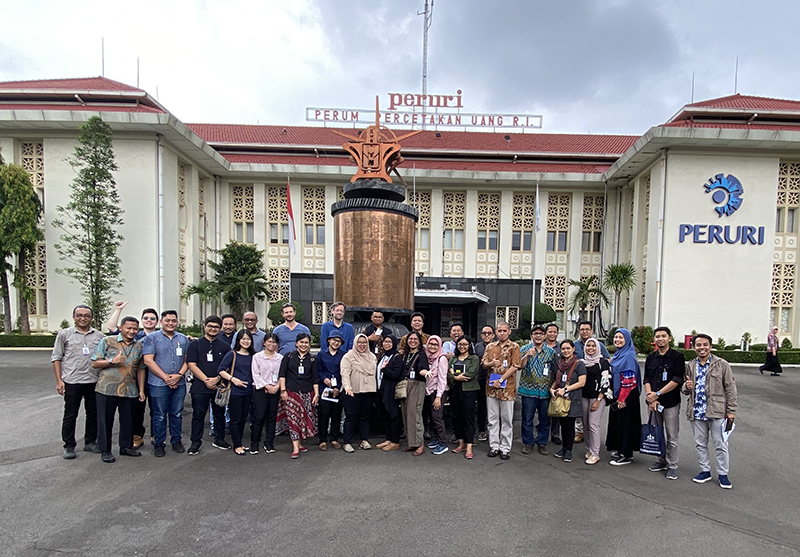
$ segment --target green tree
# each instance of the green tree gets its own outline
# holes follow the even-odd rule
[[[288,301],[284,299],[271,303],[268,313],[268,318],[274,327],[281,324],[285,321],[282,315],[282,305]],[[295,320],[298,322],[303,322],[304,314],[302,307],[299,302],[295,301],[291,302],[295,310]]]
[[[212,311],[216,311],[218,305],[222,303],[220,287],[216,281],[209,280],[205,280],[195,285],[187,285],[180,297],[187,302],[191,297],[196,295],[200,302],[201,315],[205,316],[207,306],[211,306]]]
[[[615,323],[618,327],[620,323],[620,314],[621,306],[620,301],[622,291],[627,292],[634,288],[636,284],[636,271],[633,265],[629,263],[619,263],[606,266],[604,273],[603,284],[603,288],[614,292],[615,296]]]
[[[43,234],[39,226],[42,210],[42,205],[28,174],[20,165],[4,165],[0,159],[0,287],[3,297],[5,310],[4,315],[4,329],[11,332],[11,312],[9,287],[7,273],[11,269],[6,260],[10,257],[16,256],[13,284],[19,293],[19,316],[20,330],[22,334],[30,334],[30,328],[28,304],[32,299],[34,292],[27,284],[26,268],[29,256],[35,249],[37,242],[43,240]]]
[[[255,246],[232,241],[217,253],[220,257],[219,262],[209,261],[209,265],[215,272],[215,278],[193,285],[189,285],[184,292],[185,299],[194,295],[201,296],[201,303],[204,298],[208,300],[219,299],[229,307],[238,320],[242,317],[245,311],[252,311],[256,300],[264,300],[269,293],[267,279],[264,273],[263,260],[264,252]]]
[[[570,301],[569,310],[572,312],[579,311],[579,320],[588,320],[588,312],[587,308],[601,302],[605,305],[608,305],[609,301],[607,296],[604,290],[596,285],[598,276],[593,275],[581,281],[570,279],[569,285],[579,289],[573,295]]]
[[[554,322],[557,317],[555,310],[550,305],[543,303],[536,303],[534,313],[534,321],[531,321],[531,304],[524,305],[522,312],[522,321],[528,325],[537,324],[546,324]]]
[[[65,275],[80,284],[85,303],[91,307],[94,313],[95,324],[103,323],[114,294],[122,283],[120,261],[116,251],[123,239],[116,229],[123,224],[121,204],[113,173],[118,170],[112,147],[112,129],[101,118],[94,116],[80,127],[79,144],[75,149],[74,157],[68,161],[78,173],[71,187],[70,203],[56,207],[60,218],[53,220],[53,225],[62,231],[60,242],[55,245],[61,260],[67,262],[68,267],[56,269],[58,273]]]

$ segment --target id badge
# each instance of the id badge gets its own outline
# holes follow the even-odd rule
[[[208,352],[207,355],[207,362],[213,362],[213,354],[210,352]]]
[[[502,365],[503,368],[507,368],[508,366],[508,360],[504,359]]]
[[[566,373],[562,373],[561,382],[562,384],[566,383],[567,379],[567,375]]]
[[[409,373],[409,378],[411,379],[415,379],[415,371],[411,370]]]
[[[176,356],[182,356],[182,348],[180,345],[176,347]]]
[[[549,377],[549,364],[545,364],[543,370],[543,377]]]
[[[279,378],[277,374],[273,374],[272,377],[272,383],[277,385]]]
[[[379,354],[379,347],[376,343],[376,348],[375,346],[374,352],[376,355]]]
[[[332,387],[336,387],[337,385],[337,381],[335,377],[331,377],[330,380],[331,385]]]
[[[304,375],[305,370],[303,365],[300,365],[298,368],[298,375]]]
[[[667,380],[668,373],[665,369],[662,374],[662,381],[666,382]]]
[[[84,344],[82,350],[83,355],[89,355],[90,353],[89,347],[88,346]]]

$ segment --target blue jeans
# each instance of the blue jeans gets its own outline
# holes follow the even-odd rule
[[[181,385],[174,389],[167,386],[156,386],[150,385],[151,402],[153,409],[153,424],[154,446],[163,447],[166,442],[167,417],[169,416],[170,443],[174,445],[181,442],[182,424],[182,415],[186,390],[186,385]]]
[[[550,419],[547,414],[550,398],[544,398],[521,396],[522,404],[522,422],[521,426],[522,440],[524,445],[532,445],[537,444],[542,446],[546,446],[549,438],[550,428]],[[534,421],[534,417],[537,411],[539,415],[537,427],[537,435],[534,437],[533,425]]]

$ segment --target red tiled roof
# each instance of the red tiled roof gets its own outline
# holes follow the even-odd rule
[[[50,90],[115,91],[135,92],[144,93],[144,91],[120,82],[99,76],[88,78],[62,79],[15,81],[0,82],[0,89],[46,89]]]
[[[538,133],[523,134],[503,132],[495,133],[452,131],[440,131],[441,136],[437,138],[434,131],[426,131],[402,141],[403,148],[408,150],[467,151],[496,151],[516,153],[562,153],[577,154],[622,155],[640,136],[606,135],[542,134]],[[320,145],[341,146],[347,140],[333,132],[331,128],[287,126],[268,126],[209,124],[186,124],[197,134],[211,144],[299,145],[305,146]],[[360,128],[338,128],[345,133],[355,135]],[[394,130],[397,135],[401,135],[408,130]],[[504,139],[507,134],[511,140]]]
[[[407,160],[398,170],[407,177],[412,171],[412,164],[421,169],[473,171],[506,172],[552,173],[568,173],[601,174],[611,165],[596,165],[516,162],[460,161]],[[233,163],[271,164],[321,166],[351,166],[355,172],[356,166],[346,157],[327,157],[276,155],[242,154],[222,154],[226,159]]]
[[[699,102],[686,105],[684,108],[710,108],[731,109],[754,110],[793,110],[800,111],[800,101],[751,96],[745,96],[738,93],[730,96],[722,97]]]
[[[128,112],[151,113],[164,113],[160,109],[141,104],[137,105],[103,104],[92,103],[84,105],[79,103],[71,104],[40,104],[18,103],[7,103],[0,100],[0,110],[30,110],[53,111],[63,110],[66,111],[87,111],[110,112]]]

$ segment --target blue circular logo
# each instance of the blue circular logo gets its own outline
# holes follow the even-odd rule
[[[715,209],[719,217],[732,215],[741,205],[743,201],[742,197],[744,192],[742,185],[738,178],[732,175],[717,174],[707,182],[704,186],[706,194],[712,192],[712,200],[716,206]]]

